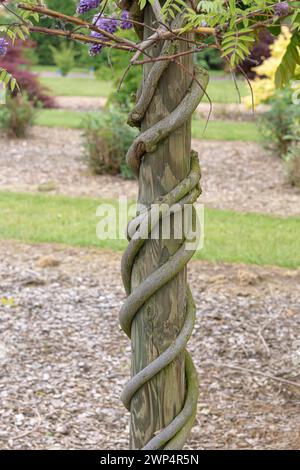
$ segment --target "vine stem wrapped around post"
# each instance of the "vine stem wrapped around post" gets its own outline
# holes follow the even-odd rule
[[[197,154],[191,150],[191,117],[203,97],[208,81],[208,75],[205,70],[194,68],[191,56],[187,55],[180,58],[180,64],[169,61],[159,61],[144,66],[144,77],[137,103],[128,120],[130,124],[141,128],[141,132],[128,151],[127,162],[139,179],[139,203],[149,208],[147,213],[139,214],[130,226],[143,227],[144,232],[132,237],[122,260],[122,275],[127,297],[120,313],[120,322],[123,329],[132,342],[132,379],[127,385],[122,396],[124,404],[131,412],[131,440],[130,445],[132,449],[182,449],[195,419],[198,394],[198,379],[192,360],[185,348],[193,329],[195,314],[195,308],[191,292],[186,280],[186,266],[194,252],[186,249],[185,240],[146,239],[150,229],[149,223],[142,224],[149,213],[151,204],[156,203],[163,209],[178,203],[183,208],[185,204],[193,204],[201,192],[199,183],[201,175]],[[175,49],[182,51],[190,47],[189,41],[171,42],[162,40],[160,46],[152,48],[152,55],[172,55]],[[144,24],[153,24],[153,10],[149,6],[145,8]],[[145,27],[145,40],[148,31]],[[180,16],[175,21],[181,22]]]

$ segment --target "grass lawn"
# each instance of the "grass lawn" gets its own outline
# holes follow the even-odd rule
[[[58,67],[55,65],[46,65],[48,66],[42,65],[33,65],[35,66],[31,66],[30,69],[32,72],[36,72],[40,73],[43,72],[47,73],[48,72],[55,73],[59,73]],[[69,72],[72,73],[81,73],[88,74],[91,72],[90,71],[88,67],[75,67]]]
[[[193,119],[193,138],[215,140],[229,140],[233,141],[237,140],[250,141],[260,141],[261,137],[254,122],[239,122],[237,123],[233,121],[210,121],[204,134],[205,122],[204,120]],[[53,127],[78,128],[83,128],[82,120],[87,113],[83,112],[74,112],[70,110],[40,110],[35,123],[40,126]]]
[[[84,116],[89,113],[81,112],[75,112],[71,110],[65,110],[55,109],[51,110],[43,109],[38,111],[37,117],[34,123],[41,126],[52,127],[75,128],[79,129],[83,127],[83,122]]]
[[[210,120],[204,133],[206,121],[202,120],[194,119],[192,125],[192,137],[196,139],[219,140],[238,141],[236,140],[245,141],[253,141],[260,142],[262,138],[255,122],[240,122],[232,121]]]
[[[226,104],[235,103],[239,103],[241,98],[250,94],[249,89],[245,80],[237,80],[237,85],[239,90],[239,94],[237,91],[234,82],[230,76],[222,79],[215,79],[212,75],[207,89],[207,93],[211,99],[212,103],[219,103]],[[205,97],[204,97],[203,101],[205,102],[209,100]]]
[[[0,192],[0,210],[2,216],[0,222],[0,239],[13,239],[36,243],[44,242],[57,243],[79,246],[95,246],[101,248],[110,248],[114,250],[123,250],[127,244],[125,240],[109,240],[101,241],[96,238],[96,226],[100,219],[96,218],[96,208],[103,201],[89,198],[75,198],[59,196],[37,195],[4,192]],[[257,214],[245,214],[229,211],[206,209],[205,214],[205,248],[197,254],[197,258],[218,262],[239,262],[262,265],[274,265],[290,268],[300,267],[300,218],[293,217],[283,218]],[[115,205],[115,201],[110,202]]]
[[[40,77],[40,82],[51,90],[51,94],[55,96],[76,96],[99,97],[106,97],[110,94],[112,90],[112,86],[110,81],[97,80],[90,78],[80,78],[58,77]]]
[[[58,76],[56,77],[40,77],[41,82],[50,89],[52,94],[58,96],[92,96],[96,97],[98,96],[107,97],[113,89],[110,76],[107,81],[88,78],[80,78],[62,77]],[[230,76],[223,78],[219,75],[213,74],[208,87],[207,92],[213,103],[222,103],[226,104],[239,102],[239,97],[234,83]],[[237,84],[239,88],[241,96],[245,96],[250,93],[244,80],[238,80]],[[203,101],[207,101],[206,97]]]

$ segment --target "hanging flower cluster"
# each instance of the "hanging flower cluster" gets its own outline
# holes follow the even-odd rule
[[[125,30],[131,29],[133,25],[131,19],[130,21],[129,13],[127,10],[123,10],[121,14],[121,22],[120,24],[122,29]]]
[[[103,30],[111,34],[114,34],[118,28],[125,30],[131,29],[133,26],[129,16],[129,12],[126,10],[122,10],[121,15],[119,19],[114,16],[110,17],[106,17],[101,14],[95,15],[93,22],[94,25]],[[79,4],[77,8],[77,13],[82,14],[99,7],[101,0],[80,0]],[[103,44],[92,44],[89,49],[89,53],[93,56],[101,52],[104,46]],[[92,31],[91,37],[103,40],[104,41],[108,41],[108,38],[101,33],[96,31]]]
[[[0,37],[0,56],[3,56],[7,53],[7,49],[8,43],[4,37]]]
[[[92,9],[94,9],[98,7],[101,1],[102,0],[80,0],[79,4],[77,8],[77,13],[79,14],[83,14],[87,12]]]
[[[118,22],[116,19],[103,17],[98,18],[97,19],[98,15],[94,18],[94,23],[98,28],[103,30],[111,34],[115,33],[118,27]],[[103,44],[92,44],[90,47],[89,52],[92,56],[97,54],[101,52],[104,46]],[[103,34],[95,31],[92,31],[91,36],[106,41],[108,40]]]
[[[284,16],[285,16],[289,13],[290,7],[287,1],[285,2],[280,2],[275,5],[274,8],[275,15],[279,17]]]

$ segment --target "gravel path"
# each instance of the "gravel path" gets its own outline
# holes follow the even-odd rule
[[[30,245],[13,242],[0,242],[0,327],[1,331],[0,354],[0,449],[123,449],[127,448],[128,416],[119,401],[120,392],[129,375],[130,344],[118,327],[118,312],[123,299],[119,270],[119,254],[91,249],[78,249],[47,245]],[[197,421],[188,446],[197,449],[300,449],[300,378],[299,374],[300,354],[300,296],[299,292],[300,272],[238,265],[216,265],[195,261],[190,264],[190,277],[197,304],[197,323],[190,347],[198,368],[201,388]],[[232,369],[233,365],[296,382],[298,387],[248,372]]]
[[[0,136],[0,188],[9,190],[34,192],[51,188],[51,193],[60,194],[108,198],[115,198],[125,194],[130,198],[136,198],[138,184],[134,181],[126,181],[118,177],[102,176],[94,176],[89,173],[87,166],[82,157],[83,151],[80,131],[68,129],[52,128],[37,128],[33,129],[32,138],[20,140],[8,140]],[[202,201],[209,207],[242,211],[261,212],[286,216],[291,215],[300,215],[300,190],[290,187],[286,182],[282,161],[264,150],[257,143],[210,141],[193,141],[193,146],[199,153],[203,175],[203,192]]]

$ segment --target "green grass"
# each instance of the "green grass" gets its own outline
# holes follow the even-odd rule
[[[75,128],[82,128],[82,123],[84,116],[88,113],[82,112],[76,112],[69,110],[64,110],[56,109],[50,110],[44,109],[38,111],[37,117],[34,123],[41,126],[52,127]]]
[[[246,83],[244,80],[238,80],[237,83],[238,89],[239,87],[239,93],[237,92],[234,82],[230,77],[221,79],[215,79],[212,75],[207,89],[207,93],[211,99],[212,103],[219,103],[226,104],[235,103],[239,103],[240,99],[239,94],[242,97],[249,95],[250,93]],[[208,101],[205,96],[203,101]]]
[[[114,250],[124,250],[127,241],[122,240],[109,240],[101,241],[96,238],[96,225],[99,220],[96,216],[96,208],[102,201],[96,199],[0,192],[0,239],[12,239],[36,243],[46,242],[51,243],[59,243],[77,246],[95,246],[101,248],[110,248]],[[197,258],[218,262],[238,262],[262,265],[274,265],[290,268],[296,268],[300,266],[300,218],[293,217],[287,218],[273,217],[260,214],[245,214],[229,211],[206,209],[205,214],[205,248],[197,254]],[[115,205],[116,201],[110,201]]]
[[[40,77],[40,82],[51,90],[51,94],[55,96],[76,96],[99,97],[106,97],[110,94],[112,90],[112,86],[110,82],[111,81],[97,80],[90,78],[81,78],[59,77]]]
[[[111,82],[111,77],[108,77],[107,81],[103,80],[98,80],[90,78],[82,78],[58,77],[40,77],[41,82],[50,89],[52,94],[58,96],[78,96],[99,97],[97,96],[107,97],[113,89],[113,86]],[[233,81],[230,77],[219,79],[220,75],[213,74],[208,87],[207,92],[213,103],[222,103],[226,104],[239,102],[239,96]],[[245,81],[239,80],[237,81],[241,96],[249,94]],[[207,101],[206,97],[203,101]],[[48,70],[51,71],[55,71],[55,67],[54,70]]]
[[[58,67],[54,65],[33,65],[35,66],[31,66],[30,69],[31,71],[40,73],[43,72],[47,73],[48,72],[54,73],[58,73]],[[84,73],[88,74],[90,71],[88,67],[75,67],[69,72],[72,73]]]
[[[203,120],[198,120],[194,119],[192,126],[192,134],[193,138],[199,139],[216,140],[222,140],[235,141],[239,140],[244,141],[254,141],[258,142],[262,140],[262,138],[255,122],[243,122],[229,121],[213,120],[209,121],[206,129],[204,133],[202,132],[204,131],[206,122]]]
[[[218,121],[210,121],[204,134],[205,124],[204,120],[193,119],[193,137],[198,139],[219,140],[227,140],[234,141],[238,140],[247,141],[260,141],[261,138],[255,123],[251,122]],[[79,129],[83,127],[83,122],[84,116],[88,113],[82,112],[76,112],[69,110],[56,110],[39,110],[35,123],[40,126],[53,127],[75,128]]]

